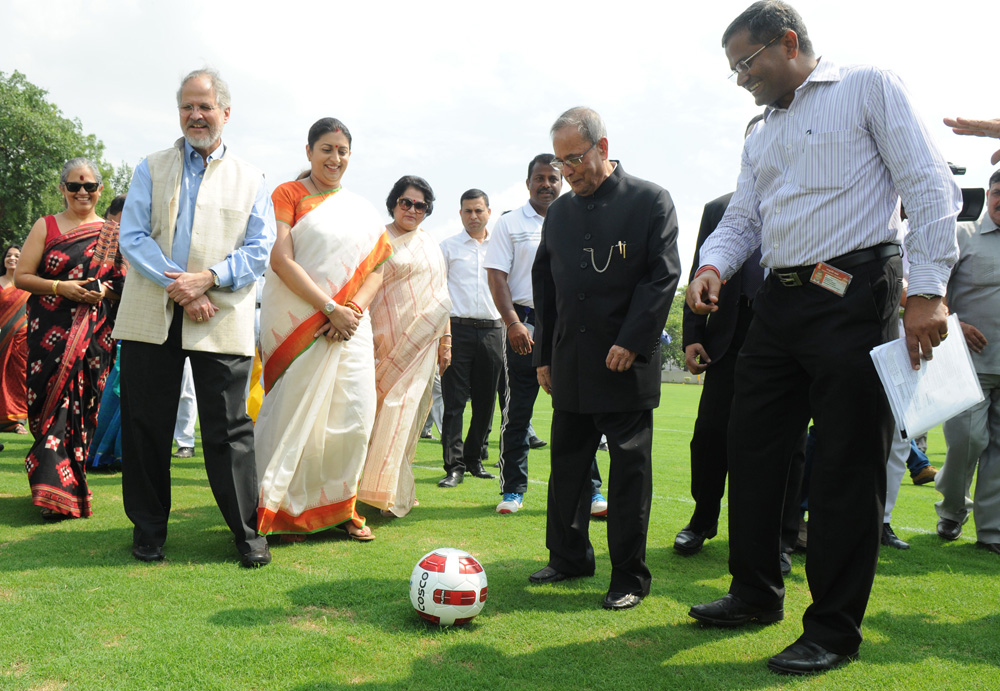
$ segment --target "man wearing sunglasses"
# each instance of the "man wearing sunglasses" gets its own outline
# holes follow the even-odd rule
[[[273,209],[261,171],[240,159],[222,143],[222,131],[231,111],[228,85],[213,70],[197,70],[184,79],[176,95],[183,137],[168,149],[150,155],[136,167],[121,220],[121,250],[133,267],[125,286],[114,333],[121,341],[121,370],[124,509],[134,525],[132,556],[141,561],[162,561],[170,506],[170,453],[185,360],[190,360],[197,397],[207,475],[217,502],[234,537],[243,567],[263,566],[271,561],[266,539],[255,531],[258,490],[252,424],[246,412],[246,392],[253,352],[257,278],[263,273],[276,235]]]
[[[440,246],[447,268],[449,292],[451,300],[452,363],[441,376],[443,404],[444,408],[441,433],[445,476],[438,483],[438,487],[451,488],[462,482],[466,472],[480,479],[495,479],[482,465],[481,453],[489,432],[495,405],[498,380],[502,370],[503,323],[491,297],[484,263],[489,242],[487,223],[491,214],[487,194],[481,190],[469,189],[460,198],[460,217],[465,230],[444,240]],[[468,434],[462,444],[463,418],[466,402],[471,399],[472,414]]]
[[[652,410],[659,404],[661,363],[660,338],[680,275],[675,207],[667,190],[627,174],[620,163],[609,159],[609,143],[603,119],[592,109],[579,107],[563,112],[550,129],[555,157],[549,164],[561,172],[574,193],[557,198],[548,208],[531,274],[535,317],[533,359],[539,384],[552,398],[551,470],[548,489],[546,544],[549,551],[548,565],[528,577],[531,582],[541,584],[594,575],[595,555],[589,536],[594,456],[602,435],[606,435],[610,456],[607,537],[612,568],[611,583],[601,606],[612,611],[636,607],[649,592],[651,577],[644,558],[652,492],[651,460]]]
[[[719,226],[701,247],[700,265],[688,287],[687,302],[694,312],[707,315],[719,308],[720,287],[759,246],[762,265],[771,270],[754,301],[754,317],[738,359],[729,438],[729,520],[731,588],[724,598],[691,608],[690,616],[708,625],[732,626],[783,619],[784,583],[776,560],[783,496],[794,445],[812,416],[818,441],[808,489],[810,517],[806,572],[813,601],[803,616],[803,636],[767,662],[778,673],[801,674],[829,670],[857,657],[863,617],[874,578],[882,529],[892,415],[868,351],[897,336],[902,267],[893,219],[900,193],[911,220],[905,243],[910,264],[908,301],[904,324],[912,368],[916,369],[948,333],[942,297],[957,254],[955,223],[962,199],[946,163],[915,112],[897,76],[870,66],[840,67],[826,57],[816,58],[800,15],[783,1],[769,0],[753,4],[728,26],[721,41],[736,82],[766,108],[764,120],[745,143],[737,189]]]

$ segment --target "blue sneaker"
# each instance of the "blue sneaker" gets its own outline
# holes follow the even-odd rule
[[[504,514],[516,513],[523,506],[523,493],[503,493],[503,500],[497,505],[496,509],[497,513]]]
[[[608,512],[608,503],[606,499],[599,491],[592,496],[591,509],[591,516],[599,518],[606,517]]]

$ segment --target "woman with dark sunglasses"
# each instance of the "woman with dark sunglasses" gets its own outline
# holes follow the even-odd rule
[[[435,370],[445,371],[451,361],[451,338],[449,328],[450,301],[444,260],[436,241],[418,227],[433,210],[434,193],[425,179],[415,176],[404,176],[396,182],[386,200],[386,207],[393,220],[386,227],[393,246],[393,254],[384,265],[383,283],[371,305],[375,352],[377,413],[358,494],[359,500],[381,509],[385,516],[405,516],[416,503],[414,479],[410,466],[414,457],[417,441],[430,408]]]
[[[118,224],[98,217],[95,208],[103,189],[100,170],[86,158],[73,158],[63,166],[59,186],[66,207],[62,212],[39,219],[31,228],[15,271],[15,285],[31,294],[27,302],[27,392],[29,428],[35,439],[25,463],[34,502],[46,520],[91,516],[91,493],[87,484],[84,463],[97,420],[99,404],[113,356],[111,302],[119,298],[127,266],[118,250]]]

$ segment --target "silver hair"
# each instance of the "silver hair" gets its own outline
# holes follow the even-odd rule
[[[209,68],[202,69],[194,70],[184,77],[178,90],[176,95],[178,108],[181,104],[182,91],[185,84],[193,78],[205,77],[209,80],[211,84],[216,97],[217,104],[222,110],[231,107],[231,97],[228,85],[221,77],[216,70]]]
[[[601,139],[607,137],[606,127],[600,115],[592,109],[581,106],[577,106],[566,111],[555,121],[550,130],[550,136],[554,136],[557,131],[568,126],[573,126],[577,128],[581,136],[592,144],[596,143]]]
[[[65,162],[60,174],[60,184],[67,183],[69,173],[73,170],[81,167],[85,167],[89,168],[98,184],[102,184],[102,175],[96,164],[89,159],[84,157],[76,157]]]

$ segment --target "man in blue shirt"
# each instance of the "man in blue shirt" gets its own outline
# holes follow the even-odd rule
[[[260,566],[271,562],[266,540],[256,532],[257,481],[252,426],[244,406],[253,350],[255,280],[263,273],[275,235],[274,214],[261,172],[227,151],[220,136],[231,112],[228,85],[212,70],[199,70],[186,76],[177,95],[183,137],[170,148],[150,155],[136,167],[121,223],[121,249],[133,268],[124,290],[114,336],[122,339],[121,368],[123,435],[123,497],[126,513],[134,524],[133,554],[138,561],[162,561],[170,506],[170,457],[172,436],[185,358],[190,358],[197,395],[208,478],[218,504],[232,533],[244,567]]]

